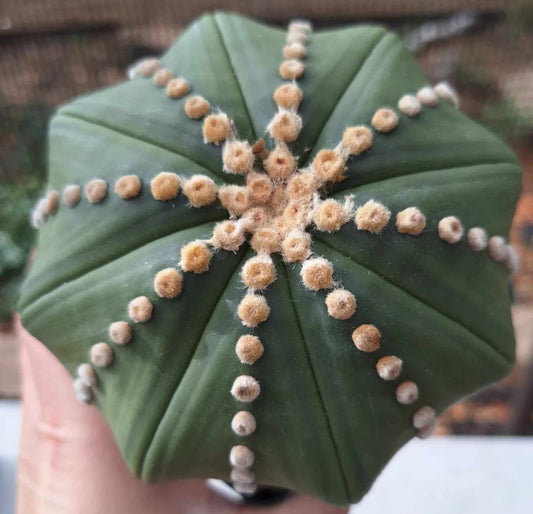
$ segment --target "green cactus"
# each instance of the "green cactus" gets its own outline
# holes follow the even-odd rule
[[[432,89],[397,37],[374,25],[311,33],[305,23],[291,24],[289,33],[222,12],[196,21],[159,61],[144,61],[132,70],[132,80],[61,107],[50,126],[49,193],[34,215],[40,227],[38,255],[25,282],[20,308],[23,325],[50,348],[74,376],[78,398],[93,403],[104,413],[131,472],[148,482],[198,476],[233,480],[238,491],[253,493],[256,483],[283,486],[339,505],[359,501],[392,455],[414,435],[429,435],[436,414],[461,397],[507,374],[515,354],[509,307],[508,276],[517,259],[506,241],[522,177],[515,157],[503,143],[459,112],[454,91],[444,84]]]

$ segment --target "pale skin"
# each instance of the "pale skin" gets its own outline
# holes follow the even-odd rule
[[[50,351],[22,327],[17,318],[17,328],[21,344],[22,389],[23,393],[23,420],[18,471],[17,514],[145,514],[216,513],[220,514],[266,512],[277,514],[335,514],[346,513],[348,509],[330,506],[306,496],[296,495],[276,507],[262,508],[232,505],[206,487],[203,480],[185,480],[148,486],[134,478],[127,469],[109,428],[97,409],[80,404],[75,399],[72,387],[72,377]]]

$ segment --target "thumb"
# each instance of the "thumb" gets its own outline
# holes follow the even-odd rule
[[[186,512],[185,504],[204,496],[210,496],[201,481],[187,481],[150,486],[139,481],[130,474],[122,458],[109,428],[96,408],[84,405],[76,401],[72,386],[72,378],[67,371],[47,348],[24,329],[17,318],[17,330],[21,346],[23,417],[18,472],[18,512],[22,514],[75,513],[81,514],[110,513],[117,514],[126,513],[131,514],[151,512],[166,513]]]
[[[72,385],[73,380],[65,368],[47,348],[23,328],[18,317],[16,323],[21,349],[23,416],[18,472],[18,514],[144,514],[148,512],[163,514],[197,513],[244,514],[258,511],[252,507],[231,505],[207,488],[202,480],[185,480],[152,485],[145,484],[131,475],[124,462],[108,425],[95,407],[81,404],[76,401]],[[345,513],[346,509],[329,506],[308,497],[295,495],[285,502],[266,511],[278,514],[326,514]]]

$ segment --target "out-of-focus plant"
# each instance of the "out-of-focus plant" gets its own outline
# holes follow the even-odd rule
[[[29,105],[21,106],[7,106],[0,99],[0,109],[2,122],[0,126],[0,322],[9,320],[17,302],[19,288],[26,259],[34,240],[34,232],[28,222],[29,213],[42,187],[45,174],[45,142],[47,121],[51,113],[51,107]]]
[[[517,108],[512,100],[503,98],[501,100],[487,103],[483,108],[481,122],[501,137],[505,137],[509,140],[515,140],[525,138],[533,133],[533,118],[530,113],[525,113]]]
[[[478,121],[507,141],[513,141],[525,138],[533,133],[533,118],[532,113],[518,108],[512,98],[506,96],[498,85],[486,70],[471,62],[461,62],[457,67],[455,75],[455,82],[462,92],[464,97],[468,98],[468,110]]]
[[[505,12],[505,18],[508,28],[513,34],[528,33],[530,32],[533,21],[533,5],[530,0],[518,0],[513,2],[509,2]]]

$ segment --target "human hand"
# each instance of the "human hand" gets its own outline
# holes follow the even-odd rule
[[[21,345],[22,388],[23,396],[23,419],[18,470],[18,514],[168,514],[192,513],[197,514],[217,513],[224,514],[238,513],[243,514],[258,512],[256,507],[231,504],[209,489],[202,480],[187,480],[151,485],[139,481],[129,473],[107,424],[96,408],[83,405],[76,401],[72,387],[72,377],[49,350],[23,328],[17,317],[17,328]],[[295,495],[284,502],[271,508],[259,509],[274,514],[331,514],[346,513],[347,509],[330,506],[308,497]]]

